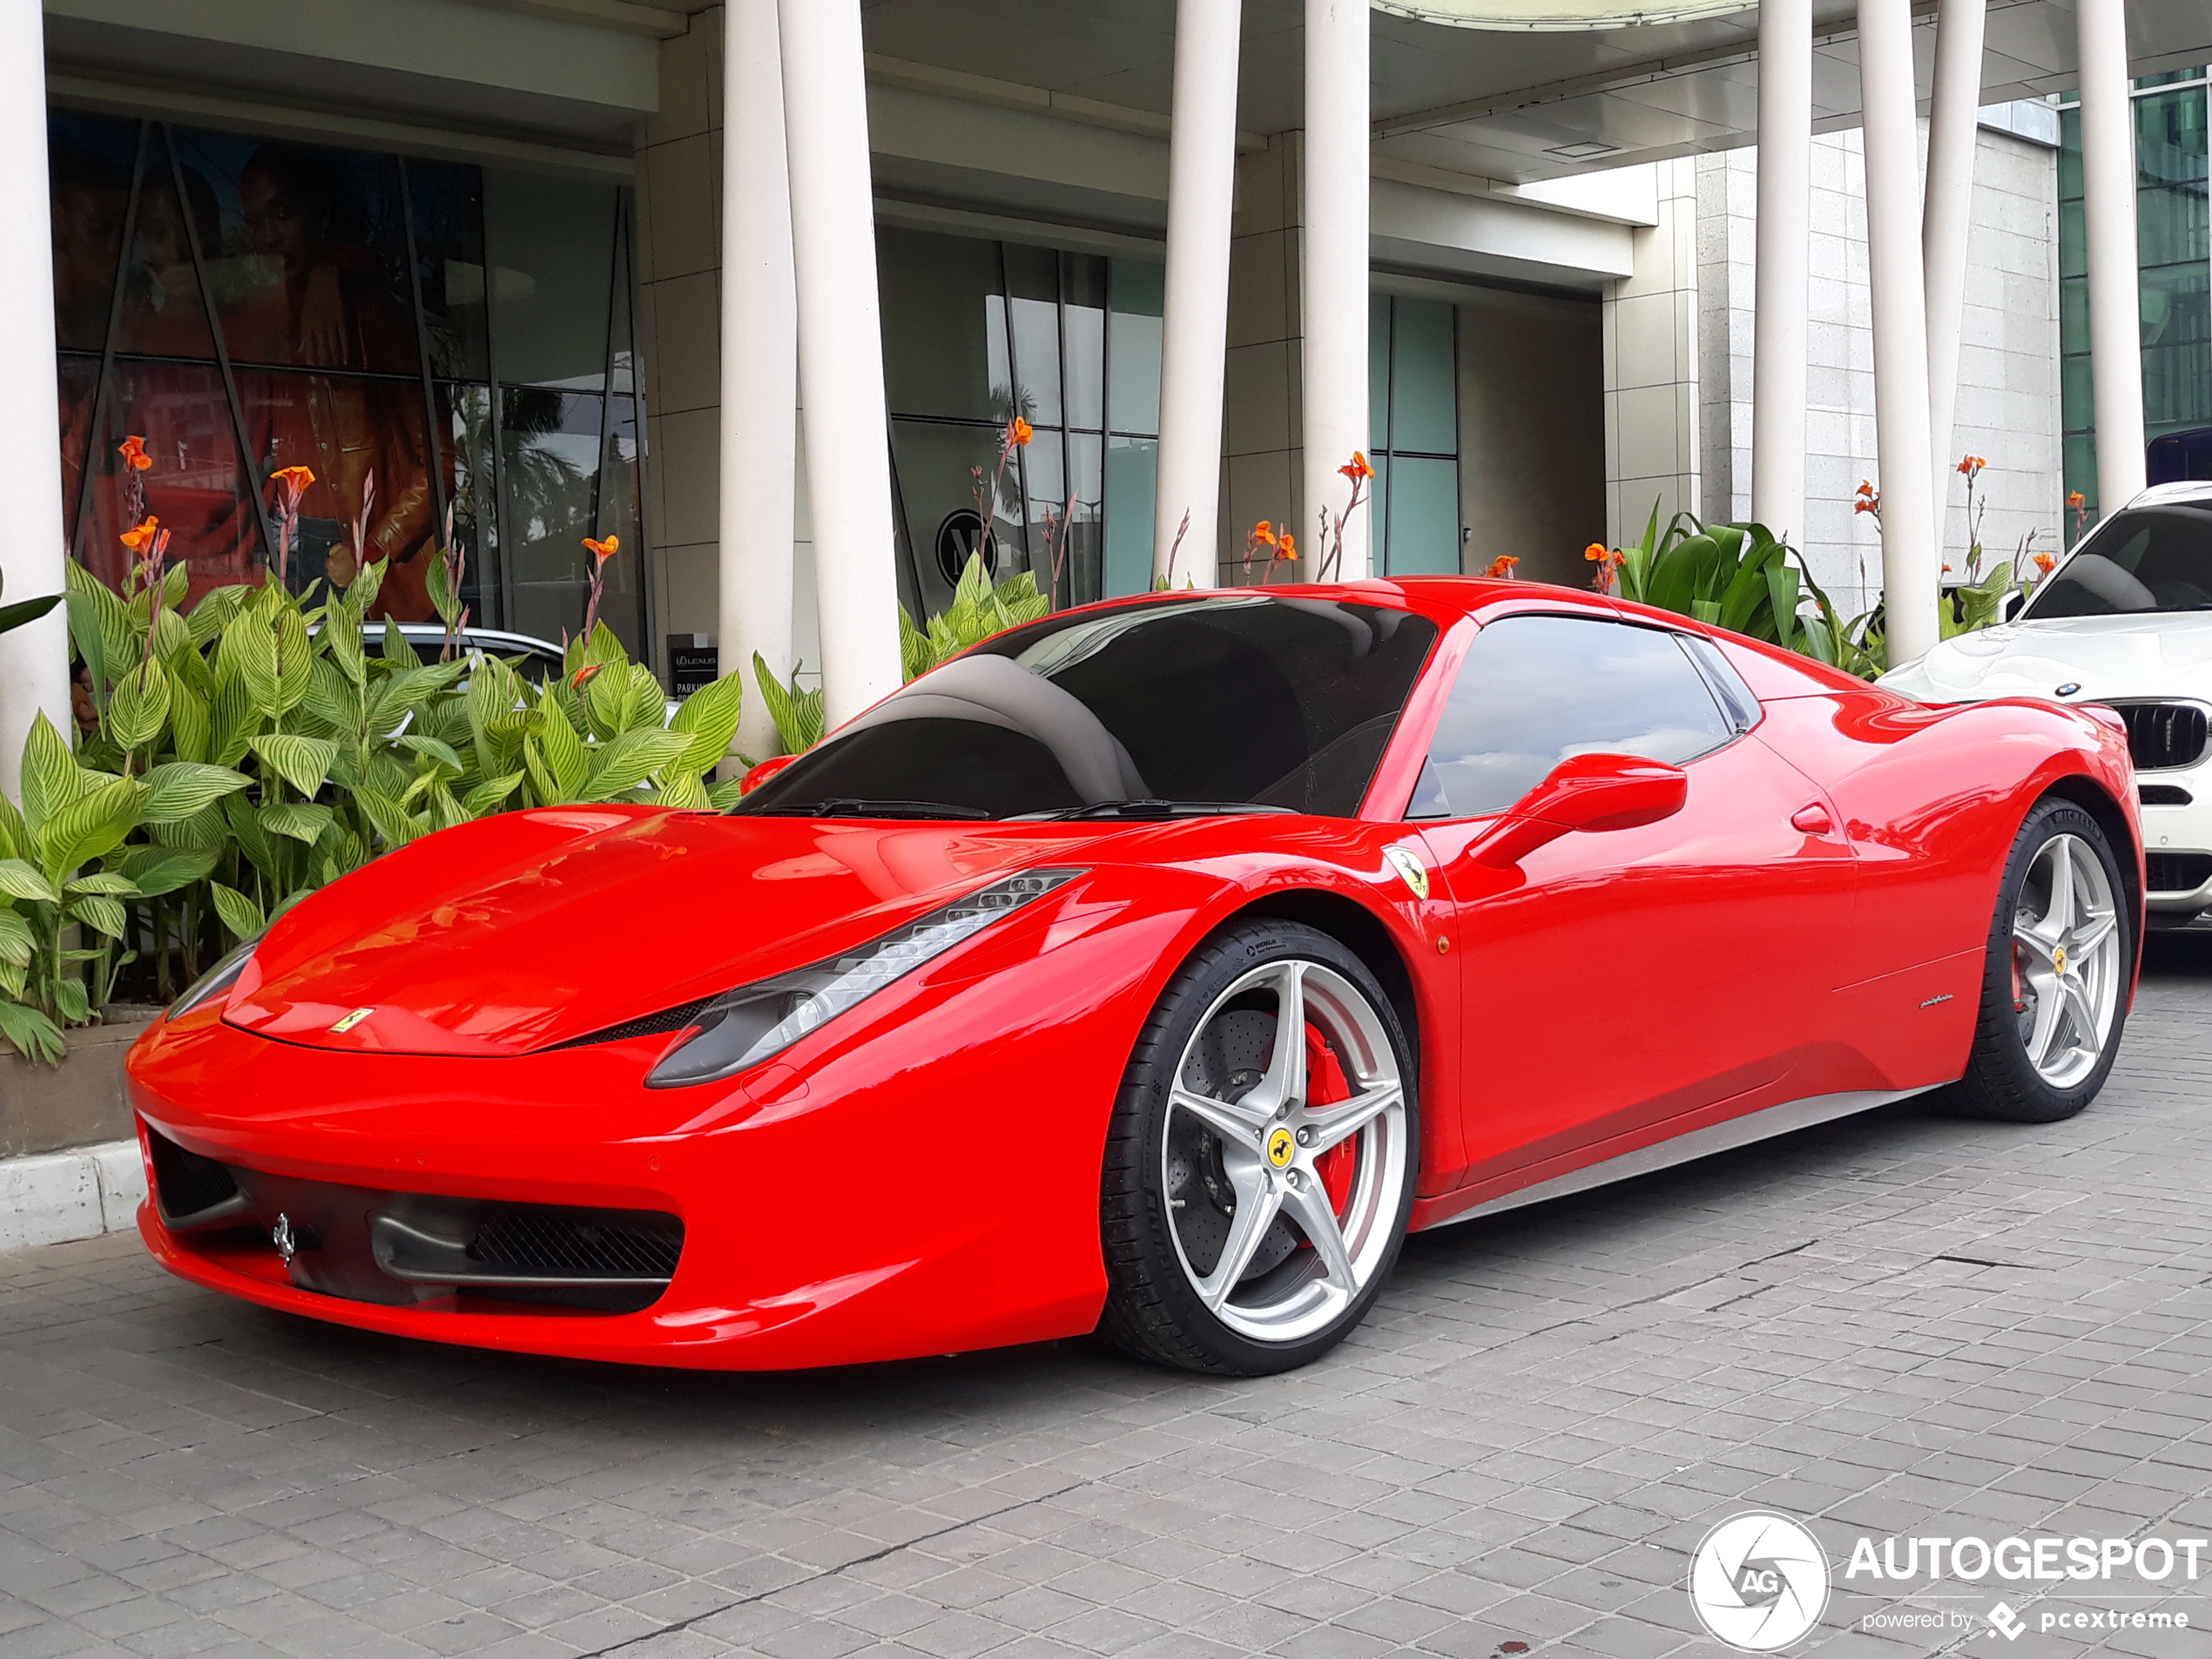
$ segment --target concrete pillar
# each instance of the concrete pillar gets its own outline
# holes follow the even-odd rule
[[[1934,529],[1926,314],[1919,231],[1920,197],[1911,0],[1860,0],[1858,9],[1865,155],[1885,613],[1889,662],[1893,668],[1916,659],[1936,644],[1939,564]]]
[[[1751,482],[1751,517],[1803,550],[1805,535],[1805,411],[1807,383],[1811,119],[1812,0],[1760,0],[1758,51],[1758,117]]]
[[[1341,513],[1349,497],[1350,483],[1337,470],[1369,445],[1369,0],[1305,0],[1305,121],[1302,271],[1303,494],[1306,522],[1298,527],[1307,579],[1317,577],[1328,549],[1320,529],[1321,515]],[[1331,575],[1338,580],[1358,580],[1370,574],[1370,515],[1365,504],[1344,525],[1342,559]]]
[[[720,671],[742,675],[745,693],[734,749],[758,760],[778,752],[778,737],[752,670],[756,652],[780,680],[792,673],[792,535],[796,481],[797,305],[776,0],[728,0],[725,14],[719,461],[718,646]]]
[[[779,0],[779,15],[796,286],[800,395],[810,420],[806,461],[819,597],[826,716],[832,728],[858,714],[900,685],[895,553],[860,0]]]
[[[2076,9],[2090,332],[2099,513],[2108,516],[2145,486],[2147,468],[2142,388],[2134,125],[2127,62],[2125,0],[2078,0]]]
[[[1953,433],[1986,17],[1986,0],[1939,0],[1922,233],[1930,376],[1929,395],[1935,526],[1939,546],[1958,453]]]
[[[1153,570],[1156,580],[1171,576],[1174,585],[1213,586],[1218,564],[1218,508],[1222,467],[1224,388],[1236,148],[1237,85],[1242,0],[1179,0],[1177,15],[1160,419]]]
[[[10,320],[0,337],[0,381],[10,392],[0,402],[0,496],[8,502],[8,534],[0,542],[5,604],[64,591],[66,537],[54,415],[58,398],[47,158],[45,70],[41,8],[36,0],[5,0],[0,12],[0,151],[10,162],[0,173],[0,222],[17,226],[16,251],[0,268],[0,314]],[[72,738],[66,610],[58,605],[34,623],[0,636],[0,790],[19,801],[19,768],[24,740],[42,711],[65,738]]]

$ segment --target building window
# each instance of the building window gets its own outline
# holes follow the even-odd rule
[[[902,599],[916,616],[945,608],[966,558],[978,550],[998,578],[1028,569],[1061,605],[1149,588],[1157,479],[1163,269],[1157,263],[884,226],[878,233],[886,371],[900,542]],[[1032,424],[1035,437],[999,467],[1001,433],[1017,413]]]
[[[1456,308],[1445,302],[1379,294],[1371,300],[1371,459],[1375,469],[1373,529],[1378,571],[1387,575],[1456,574],[1460,571],[1459,441],[1456,382]]]
[[[2138,83],[2134,99],[2139,265],[2146,435],[2155,447],[2197,448],[2191,437],[2202,433],[2204,450],[2212,456],[2212,216],[2208,215],[2208,90],[2202,70],[2152,77]],[[2088,303],[2078,107],[2063,111],[2060,179],[2061,326],[2066,489],[2082,493],[2094,516],[2098,513],[2095,425],[2089,354]]]
[[[315,473],[285,574],[291,587],[352,576],[354,524],[363,524],[368,556],[390,559],[379,610],[406,621],[430,619],[426,570],[447,517],[469,562],[465,596],[475,622],[556,639],[582,620],[587,536],[621,536],[602,613],[634,652],[643,640],[644,565],[638,477],[642,426],[632,342],[630,202],[620,186],[57,111],[50,132],[64,503],[75,556],[105,580],[119,583],[126,560],[117,538],[138,499],[172,532],[172,556],[186,561],[194,597],[221,583],[264,580],[276,562],[268,475],[296,463]],[[154,466],[133,477],[116,455],[125,435],[142,436]]]

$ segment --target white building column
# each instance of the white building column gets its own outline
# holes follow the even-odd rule
[[[1929,392],[1934,523],[1940,548],[1951,482],[1959,455],[1954,440],[1954,421],[1986,18],[1986,0],[1939,0],[1922,233],[1930,378]]]
[[[1812,0],[1761,0],[1758,42],[1758,117],[1751,480],[1751,517],[1801,548],[1805,538],[1805,468],[1811,125]]]
[[[779,0],[779,15],[798,318],[800,400],[813,413],[806,448],[826,718],[832,728],[858,714],[901,683],[895,551],[860,0]]]
[[[2108,516],[2144,487],[2147,471],[2142,385],[2134,125],[2127,60],[2125,0],[2077,0],[2076,8],[2093,394],[2100,516]]]
[[[1153,577],[1210,588],[1217,583],[1227,314],[1236,156],[1236,97],[1242,0],[1177,0],[1174,75]]]
[[[45,68],[41,9],[37,0],[6,0],[0,9],[0,151],[9,160],[0,175],[0,221],[17,226],[16,252],[0,269],[0,314],[10,320],[0,335],[0,381],[10,392],[0,402],[0,496],[8,502],[8,535],[0,543],[0,571],[4,571],[4,604],[64,591],[66,538],[54,411],[58,407],[47,156]],[[17,800],[23,740],[42,711],[65,738],[74,738],[69,686],[69,648],[65,608],[57,605],[37,621],[0,636],[0,790]]]
[[[1919,233],[1920,197],[1911,0],[1861,0],[1858,6],[1864,138],[1886,631],[1890,664],[1896,667],[1919,658],[1938,641],[1936,612],[1940,571],[1934,524],[1925,302]]]
[[[1305,0],[1305,125],[1303,178],[1302,480],[1305,521],[1299,528],[1306,578],[1317,577],[1328,550],[1319,527],[1325,510],[1332,521],[1349,499],[1350,482],[1337,470],[1369,447],[1370,177],[1368,0]],[[1370,574],[1371,515],[1365,503],[1344,525],[1342,559],[1332,574],[1335,580],[1359,580]]]
[[[792,540],[796,484],[797,314],[777,0],[728,0],[725,10],[718,552],[718,668],[741,677],[745,690],[735,751],[760,760],[776,752],[779,740],[752,669],[756,652],[773,677],[787,682],[792,669]]]

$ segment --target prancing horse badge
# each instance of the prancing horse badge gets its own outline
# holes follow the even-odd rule
[[[1426,900],[1430,894],[1430,880],[1428,872],[1418,857],[1403,846],[1393,846],[1385,849],[1385,856],[1418,899]]]

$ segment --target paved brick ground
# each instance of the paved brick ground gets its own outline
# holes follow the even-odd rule
[[[2212,939],[2162,941],[2112,1086],[2082,1119],[2044,1130],[1966,1123],[1900,1107],[1586,1197],[1417,1239],[1376,1318],[1332,1359],[1294,1377],[1223,1385],[1138,1368],[1086,1343],[792,1379],[650,1373],[415,1346],[257,1312],[168,1280],[125,1237],[0,1258],[0,1654],[524,1656],[896,1654],[1433,1655],[1711,1653],[1683,1594],[1689,1551],[1716,1521],[1751,1505],[1808,1517],[1840,1568],[1858,1534],[2212,1535]],[[2198,1629],[2062,1638],[2033,1632],[2042,1612],[2087,1606],[2076,1585],[2001,1587],[2032,1631],[2009,1645],[1981,1620],[2000,1589],[1950,1584],[1911,1605],[1971,1613],[1976,1629],[1933,1637],[1867,1634],[1861,1619],[1907,1603],[1840,1582],[1811,1647],[1824,1654],[2059,1654],[2088,1644],[2161,1659],[2212,1654]],[[2212,1626],[2209,1575],[2158,1603]]]

